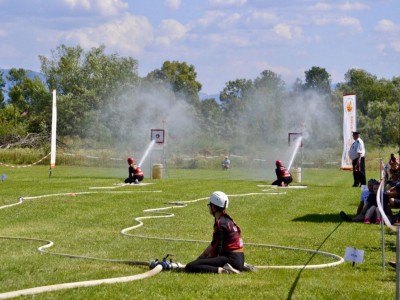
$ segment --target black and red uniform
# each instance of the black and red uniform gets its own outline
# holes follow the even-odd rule
[[[210,257],[206,258],[201,258],[187,264],[185,268],[185,272],[198,273],[218,273],[218,268],[224,266],[227,262],[234,268],[240,271],[243,271],[244,262],[243,241],[241,235],[241,230],[229,215],[225,213],[220,215],[219,220],[215,219],[213,237],[211,243]]]
[[[277,167],[275,170],[275,171],[277,178],[272,184],[272,185],[276,185],[281,186],[283,182],[286,186],[287,185],[292,182],[293,179],[289,171],[283,166],[277,166]]]
[[[128,169],[129,175],[129,176],[126,180],[125,178],[125,183],[137,183],[143,180],[144,176],[144,175],[140,167],[136,165],[131,164]]]

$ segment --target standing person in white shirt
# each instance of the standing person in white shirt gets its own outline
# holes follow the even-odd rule
[[[360,132],[356,131],[353,131],[353,137],[354,141],[349,150],[349,156],[351,160],[352,158],[353,176],[354,180],[353,187],[358,187],[361,185],[366,185],[365,159],[365,148],[364,143],[360,137]]]

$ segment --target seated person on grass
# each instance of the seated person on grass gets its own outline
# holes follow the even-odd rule
[[[365,224],[369,224],[374,221],[375,221],[376,225],[381,223],[381,217],[377,204],[377,194],[376,194],[379,187],[379,183],[380,182],[376,181],[373,184],[373,192],[369,194],[368,198],[360,213],[354,217],[353,218],[349,217],[346,213],[342,211],[340,212],[340,216],[344,221],[351,222],[362,222],[362,220]],[[383,205],[387,207],[389,205]]]
[[[370,179],[369,178],[367,187],[362,189],[362,191],[360,195],[360,200],[359,205],[357,209],[356,215],[359,215],[366,204],[367,202],[367,200],[370,194],[373,193],[373,189],[374,183],[377,181],[374,179]],[[364,187],[366,186],[361,186]]]

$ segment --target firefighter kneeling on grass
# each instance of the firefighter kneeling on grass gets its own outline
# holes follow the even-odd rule
[[[144,176],[144,175],[140,167],[141,166],[136,165],[134,159],[131,157],[130,156],[127,160],[127,161],[129,165],[128,171],[129,173],[129,177],[125,179],[125,181],[123,182],[131,184],[132,183],[137,184],[143,180]]]
[[[282,161],[278,160],[276,162],[276,167],[275,171],[277,178],[272,184],[272,185],[283,186],[283,187],[287,186],[291,183],[293,179],[291,174],[287,169],[287,168],[282,165]]]

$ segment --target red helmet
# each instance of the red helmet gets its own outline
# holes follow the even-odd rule
[[[127,161],[129,164],[133,164],[134,163],[134,159],[131,157],[130,156],[127,160]]]
[[[276,164],[277,167],[282,166],[282,161],[278,160],[277,159]]]

